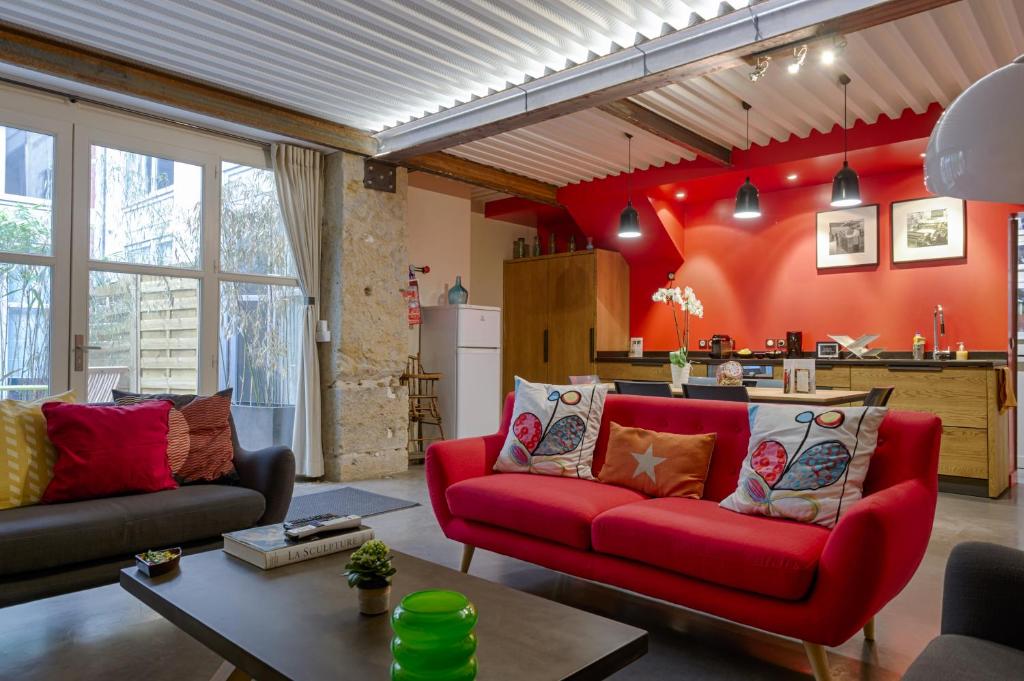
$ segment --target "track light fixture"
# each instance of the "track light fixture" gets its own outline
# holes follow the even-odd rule
[[[800,69],[804,65],[808,51],[808,46],[805,44],[797,48],[794,48],[793,53],[793,60],[787,67],[787,72],[792,75],[799,73]]]
[[[755,83],[764,77],[770,65],[771,57],[767,55],[762,55],[757,57],[754,70],[750,72],[749,77],[751,81]]]
[[[640,238],[641,232],[638,213],[631,203],[631,175],[632,171],[631,162],[631,140],[633,136],[628,133],[624,133],[627,140],[627,206],[621,211],[618,233],[618,238]]]
[[[833,64],[839,54],[844,50],[847,45],[846,39],[843,36],[838,38],[834,38],[831,46],[823,49],[820,54],[820,60],[823,65],[829,66]]]

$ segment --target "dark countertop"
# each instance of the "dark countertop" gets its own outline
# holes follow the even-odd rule
[[[990,368],[1007,365],[1006,353],[980,351],[971,354],[968,360],[914,360],[909,353],[886,353],[883,357],[876,359],[818,359],[816,365],[820,367],[837,366],[890,366],[911,367]],[[641,358],[630,357],[624,352],[597,352],[597,362],[618,362],[639,365],[660,365],[669,363],[667,352],[648,352]],[[712,359],[705,353],[691,352],[690,361],[695,364],[718,364],[728,361],[737,361],[743,364],[766,365],[781,365],[784,358],[742,358],[734,356],[728,359]],[[804,353],[805,360],[813,358],[810,354]]]

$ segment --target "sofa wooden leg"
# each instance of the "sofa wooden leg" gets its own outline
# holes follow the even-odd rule
[[[863,632],[865,640],[873,642],[875,639],[875,619],[871,618],[863,627]]]
[[[826,649],[821,645],[804,641],[803,644],[811,666],[815,681],[831,681],[831,677]]]
[[[475,548],[474,546],[468,544],[464,544],[462,557],[460,571],[467,574],[474,554]]]

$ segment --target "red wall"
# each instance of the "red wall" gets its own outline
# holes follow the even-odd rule
[[[968,349],[1005,351],[1008,328],[1008,217],[1015,207],[969,201],[967,208],[967,259],[920,265],[891,264],[889,210],[891,201],[927,196],[920,168],[861,178],[861,191],[867,203],[879,203],[879,265],[838,270],[817,270],[815,249],[816,213],[828,209],[829,183],[761,194],[762,219],[741,222],[732,218],[733,198],[702,203],[651,201],[665,223],[666,213],[683,226],[685,263],[678,269],[676,284],[692,286],[705,305],[705,317],[691,322],[691,347],[695,349],[697,339],[724,332],[737,339],[737,348],[763,349],[765,338],[781,338],[787,330],[803,330],[804,350],[812,350],[816,340],[827,340],[828,332],[856,336],[866,333],[881,334],[873,345],[891,350],[909,350],[914,331],[922,331],[931,350],[931,309],[940,302],[946,311],[947,340],[950,346],[963,339]],[[631,335],[644,337],[644,350],[670,350],[676,345],[670,310],[650,301],[650,293],[663,282],[664,273],[639,270],[633,258],[631,284]]]

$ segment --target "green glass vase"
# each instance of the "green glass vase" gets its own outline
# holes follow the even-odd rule
[[[391,668],[391,681],[474,681],[477,672],[476,649],[476,638],[473,632],[477,619],[476,608],[462,593],[445,590],[426,590],[407,594],[393,612],[391,622],[395,633],[391,646],[393,657]]]

